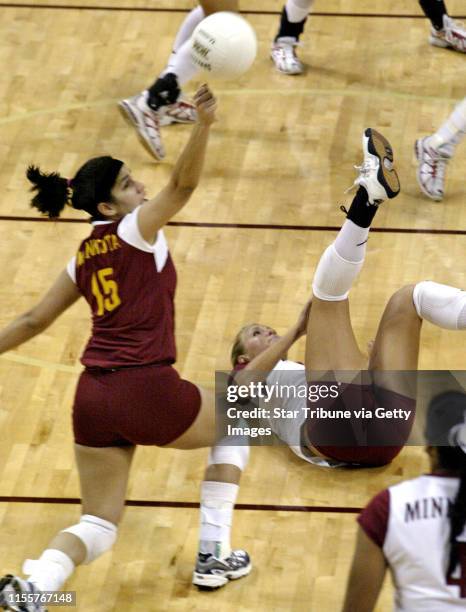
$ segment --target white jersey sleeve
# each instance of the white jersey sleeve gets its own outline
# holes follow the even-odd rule
[[[124,217],[118,226],[117,235],[127,243],[136,248],[145,252],[153,253],[158,273],[162,271],[168,258],[168,246],[163,231],[159,229],[155,242],[151,244],[144,240],[140,232],[138,222],[138,216],[141,206],[140,206]]]
[[[68,274],[72,281],[76,284],[76,256],[74,256],[68,263],[66,269]]]

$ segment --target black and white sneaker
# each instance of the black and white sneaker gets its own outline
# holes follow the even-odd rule
[[[248,553],[242,550],[235,550],[226,558],[221,560],[209,554],[198,553],[195,569],[193,573],[193,584],[200,588],[215,589],[225,585],[231,580],[236,580],[249,574],[252,568],[252,565]]]
[[[373,205],[377,205],[386,199],[390,199],[396,197],[400,191],[400,182],[396,171],[393,164],[393,151],[391,145],[385,137],[375,130],[371,128],[367,128],[364,133],[362,139],[364,158],[362,166],[356,166],[360,173],[354,183],[355,186],[363,186],[367,191],[369,198],[369,203]]]
[[[10,575],[6,575],[0,579],[0,608],[4,610],[19,612],[47,612],[47,610],[40,601],[36,601],[39,597],[41,592],[36,588],[34,584],[18,577]]]

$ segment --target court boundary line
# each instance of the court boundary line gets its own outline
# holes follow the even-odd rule
[[[235,223],[200,222],[178,221],[170,221],[165,225],[173,227],[207,228],[220,229],[241,229],[264,230],[303,231],[339,231],[342,226],[318,225],[292,225],[270,224]],[[406,228],[376,227],[371,229],[371,233],[408,234],[447,235],[466,235],[466,230],[452,229],[412,228]],[[0,215],[0,221],[34,222],[53,223],[89,224],[89,220],[83,219],[64,218],[52,219],[41,217],[18,216]]]
[[[353,514],[361,512],[363,508],[357,507],[331,506],[294,505],[272,504],[251,504],[241,503],[235,505],[235,510],[270,511],[285,512],[316,513],[334,513]],[[80,498],[67,498],[24,496],[0,496],[0,503],[36,503],[70,505],[77,505],[81,504]],[[199,509],[200,506],[198,502],[189,502],[154,500],[126,500],[125,506],[130,507],[141,507],[180,508]]]
[[[20,3],[6,3],[0,3],[0,8],[18,8],[22,9],[55,10],[77,10],[119,12],[124,12],[177,13],[187,13],[193,10],[189,7],[185,8],[179,7],[137,7],[104,5],[106,6],[90,5],[46,4],[36,4],[24,2]],[[363,13],[342,12],[344,13],[315,11],[310,13],[311,16],[320,17],[367,18],[410,19],[428,19],[424,14],[411,14]],[[281,11],[263,10],[241,10],[240,13],[250,15],[280,15]],[[465,15],[449,15],[454,19],[466,19]]]

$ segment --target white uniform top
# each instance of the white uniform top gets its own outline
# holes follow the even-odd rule
[[[117,232],[118,237],[128,244],[142,251],[154,253],[155,264],[158,272],[162,271],[168,258],[168,246],[163,231],[159,230],[157,234],[157,239],[152,245],[143,239],[139,229],[138,220],[138,216],[141,205],[125,216],[118,225]],[[74,256],[67,264],[67,272],[73,282],[76,283],[76,257]],[[91,223],[94,226],[112,223],[112,221],[95,221]]]
[[[288,397],[283,393],[280,402],[280,407],[288,411],[296,411],[298,416],[295,418],[268,418],[262,419],[266,425],[271,428],[275,435],[282,441],[289,446],[292,451],[298,456],[308,462],[323,467],[337,467],[345,464],[344,463],[311,456],[304,454],[301,447],[301,428],[306,418],[306,413],[302,408],[306,406],[306,399],[293,397]],[[277,384],[282,387],[293,385],[294,387],[299,388],[307,387],[307,384],[304,365],[300,363],[288,360],[280,360],[269,374],[266,380],[267,385],[273,385]]]
[[[466,610],[466,528],[458,539],[464,547],[462,554],[462,575],[460,563],[447,583],[446,573],[449,557],[449,527],[448,509],[457,494],[459,478],[436,475],[425,475],[415,479],[403,482],[384,491],[374,498],[361,514],[358,520],[366,533],[382,548],[387,561],[390,566],[396,591],[394,608],[395,612],[457,612]]]

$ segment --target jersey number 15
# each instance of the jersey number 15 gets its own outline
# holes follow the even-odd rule
[[[112,311],[122,303],[118,293],[118,286],[116,281],[111,278],[113,274],[113,268],[103,268],[92,274],[91,284],[92,292],[96,300],[97,306],[96,316],[102,316],[106,310],[108,312]]]

